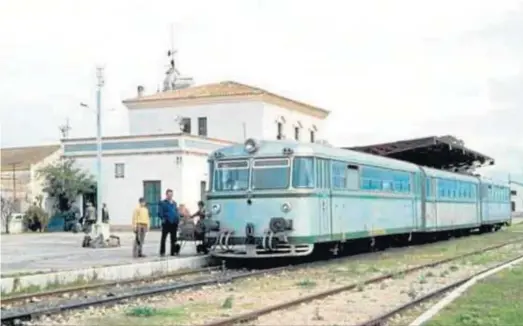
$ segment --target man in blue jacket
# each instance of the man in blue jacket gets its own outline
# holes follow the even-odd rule
[[[170,236],[170,252],[172,257],[178,253],[176,249],[177,233],[179,221],[179,214],[177,204],[172,198],[173,196],[173,191],[169,188],[166,192],[166,198],[159,203],[159,217],[162,222],[162,228],[160,250],[160,255],[163,256],[165,255],[165,244],[168,233]]]

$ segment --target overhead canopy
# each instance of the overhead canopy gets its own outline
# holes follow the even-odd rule
[[[458,171],[472,170],[481,166],[488,165],[494,165],[494,159],[475,151],[466,148],[463,141],[459,140],[452,136],[445,136],[439,137],[434,136],[430,137],[399,141],[390,143],[346,148],[352,150],[393,158],[413,163],[419,165],[445,170]]]

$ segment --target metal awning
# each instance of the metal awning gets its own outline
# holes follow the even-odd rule
[[[449,135],[439,137],[435,136],[394,142],[374,145],[353,147],[344,147],[347,149],[388,157],[405,161],[420,165],[444,170],[459,171],[470,171],[482,166],[489,165],[494,165],[494,159],[478,152],[472,150],[465,147],[463,141]]]

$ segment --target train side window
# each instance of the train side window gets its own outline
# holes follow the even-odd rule
[[[336,161],[332,161],[332,188],[335,189],[345,189],[346,187],[346,178],[345,167],[345,163]]]
[[[329,160],[323,160],[324,167],[323,172],[324,170],[324,181],[325,183],[324,188],[331,188],[331,161]]]
[[[346,174],[346,188],[349,189],[354,190],[359,189],[359,183],[360,177],[359,179],[360,174],[358,166],[352,165],[347,165]]]
[[[316,172],[317,188],[322,189],[324,185],[323,176],[323,167],[322,160],[320,159],[316,159]]]
[[[294,157],[292,176],[292,184],[294,188],[315,188],[315,172],[314,159],[311,157]]]
[[[444,197],[444,192],[443,185],[441,180],[437,180],[437,190],[438,198],[440,198]]]

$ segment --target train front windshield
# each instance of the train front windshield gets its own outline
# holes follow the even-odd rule
[[[222,192],[229,191],[245,191],[249,189],[254,190],[269,190],[288,189],[290,185],[290,159],[286,158],[271,159],[238,160],[224,161],[218,162],[215,167],[213,176],[214,178],[214,191],[218,191]]]
[[[214,191],[241,191],[249,189],[249,168],[250,162],[247,160],[236,160],[234,161],[229,161],[219,162],[216,164],[216,168],[214,172]]]

